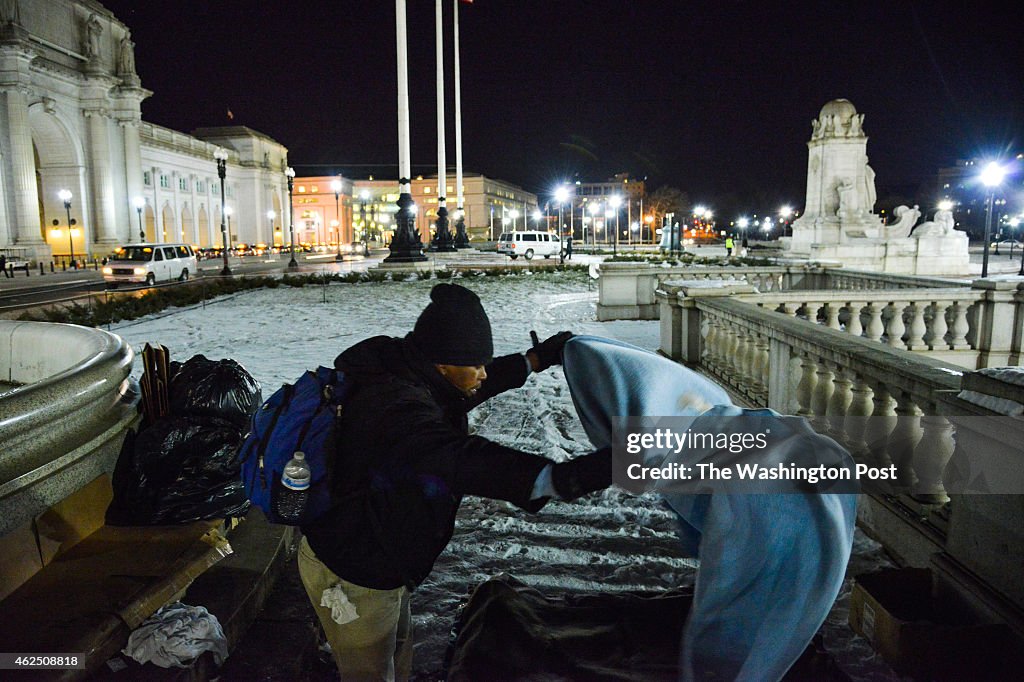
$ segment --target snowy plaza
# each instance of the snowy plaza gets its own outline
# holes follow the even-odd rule
[[[675,534],[673,516],[652,494],[636,497],[615,488],[584,498],[580,504],[553,503],[537,514],[528,514],[504,502],[471,498],[462,506],[454,539],[425,583],[413,593],[413,615],[417,638],[414,669],[422,674],[439,670],[457,607],[478,583],[504,572],[548,594],[641,590],[652,594],[693,583],[696,563],[682,556]],[[318,364],[330,365],[338,353],[358,341],[379,334],[404,336],[411,328],[437,280],[332,285],[324,291],[317,286],[257,290],[182,310],[177,309],[111,327],[139,352],[146,343],[166,345],[174,360],[183,361],[196,354],[237,360],[261,382],[265,396]],[[529,331],[534,329],[541,338],[563,329],[613,338],[646,348],[658,347],[658,321],[595,321],[596,294],[582,273],[561,276],[539,273],[500,277],[455,278],[478,293],[492,320],[496,354],[521,352],[530,346]],[[560,460],[592,450],[578,419],[559,367],[531,377],[523,388],[500,395],[470,413],[471,428],[481,435],[510,446]],[[847,624],[849,591],[855,574],[890,564],[879,546],[858,532],[846,586],[822,631],[827,650],[854,680],[898,679]]]

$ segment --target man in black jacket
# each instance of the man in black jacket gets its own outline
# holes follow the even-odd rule
[[[522,385],[530,373],[561,363],[561,351],[571,333],[560,332],[524,353],[494,358],[490,323],[475,293],[455,284],[438,284],[431,292],[431,300],[406,338],[374,337],[357,344],[340,354],[334,364],[356,383],[341,419],[337,454],[331,474],[334,507],[306,527],[299,551],[299,572],[332,648],[342,679],[405,680],[411,669],[412,644],[409,593],[427,577],[435,561],[452,537],[456,516],[463,494],[505,500],[529,511],[537,511],[551,498],[570,500],[612,484],[610,448],[560,464],[468,434],[468,411],[492,396]]]

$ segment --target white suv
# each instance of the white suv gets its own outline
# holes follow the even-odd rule
[[[181,281],[187,280],[197,271],[197,260],[192,247],[186,244],[132,244],[118,248],[109,258],[107,263],[102,269],[104,280],[114,286],[120,283],[142,283],[152,285],[159,281],[177,279]]]
[[[501,233],[497,244],[497,252],[508,255],[514,260],[521,255],[527,260],[531,260],[536,254],[548,258],[553,255],[558,255],[560,250],[560,243],[557,235],[545,232],[533,231]]]

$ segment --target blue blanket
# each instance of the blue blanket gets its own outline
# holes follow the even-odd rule
[[[799,657],[825,619],[841,587],[852,546],[856,507],[856,495],[823,493],[698,495],[664,492],[663,499],[679,517],[682,546],[700,561],[693,608],[684,630],[680,666],[683,680],[779,680]],[[563,365],[571,394],[583,425],[595,447],[611,446],[613,416],[655,416],[700,417],[704,431],[714,427],[714,421],[744,414],[719,385],[662,356],[617,341],[590,336],[575,336],[566,344]],[[814,433],[803,421],[760,410],[787,422],[784,441],[769,442],[769,455],[802,450],[831,453],[836,458],[849,456],[832,440]]]

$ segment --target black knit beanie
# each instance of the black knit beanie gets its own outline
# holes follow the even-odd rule
[[[430,294],[431,301],[418,318],[410,337],[423,357],[431,363],[464,366],[487,365],[493,358],[492,327],[476,293],[459,285],[442,283],[433,287]]]

